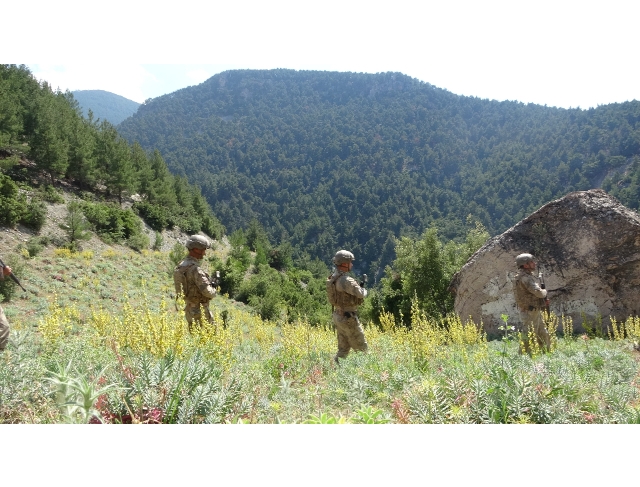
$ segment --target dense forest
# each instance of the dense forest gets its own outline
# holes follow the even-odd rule
[[[515,102],[500,102],[456,95],[398,73],[366,74],[280,70],[240,70],[221,73],[200,84],[145,102],[135,115],[117,126],[120,135],[148,150],[152,148],[160,150],[172,172],[198,183],[215,213],[229,231],[245,228],[256,218],[274,242],[290,242],[296,255],[308,254],[328,262],[337,248],[346,247],[355,252],[357,269],[380,276],[384,266],[394,258],[395,237],[418,236],[433,226],[443,238],[462,242],[477,220],[493,235],[502,232],[545,203],[572,191],[602,187],[635,210],[640,201],[640,101],[608,105],[589,110],[556,108]]]
[[[116,215],[120,222],[116,227],[123,225],[119,209],[125,197],[138,193],[139,199],[132,207],[156,231],[177,226],[187,232],[203,231],[215,238],[223,235],[224,229],[201,193],[198,187],[189,183],[186,178],[172,175],[158,150],[145,151],[138,143],[129,144],[107,120],[95,120],[90,110],[87,118],[83,117],[81,108],[70,92],[53,91],[47,83],[39,83],[24,65],[0,65],[0,224],[10,226],[21,223],[37,227],[43,217],[38,197],[26,197],[21,185],[29,188],[33,178],[33,169],[46,175],[45,186],[54,187],[59,179],[63,179],[87,193],[92,199],[95,195],[117,207],[117,211],[103,210],[101,219],[95,214],[95,221],[101,220],[105,222]],[[54,194],[45,188],[40,194]]]
[[[96,119],[105,120],[114,125],[118,124],[135,113],[141,103],[130,100],[122,96],[102,90],[79,90],[72,92],[74,98],[78,103],[82,111],[83,116],[87,118],[90,109],[93,113],[93,115]]]

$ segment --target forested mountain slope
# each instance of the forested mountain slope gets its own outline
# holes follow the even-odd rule
[[[281,70],[260,71],[240,70],[221,73],[200,84],[146,102],[135,115],[117,126],[120,135],[145,147],[159,149],[171,170],[198,183],[216,215],[229,231],[245,227],[255,217],[264,225],[273,240],[289,240],[295,248],[327,261],[340,246],[355,251],[360,269],[374,271],[393,257],[393,238],[403,234],[416,235],[434,224],[445,238],[457,238],[465,234],[473,220],[479,220],[494,235],[506,229],[548,201],[573,191],[602,186],[632,209],[640,202],[640,101],[609,105],[587,110],[553,108],[515,102],[498,102],[456,95],[398,73],[367,74]]]
[[[112,124],[116,125],[135,113],[141,103],[130,100],[122,96],[102,90],[79,90],[71,92],[82,110],[84,118],[88,118],[88,110],[92,111],[95,119],[106,120]]]
[[[133,237],[125,231],[121,212],[124,199],[137,193],[134,209],[156,231],[178,227],[185,232],[192,233],[202,231],[213,237],[220,238],[225,231],[199,190],[183,177],[171,175],[158,150],[145,152],[138,144],[128,144],[107,120],[84,119],[78,103],[70,92],[53,91],[47,83],[37,81],[25,65],[0,65],[0,225],[13,226],[19,222],[34,227],[43,225],[42,198],[29,197],[25,194],[33,184],[34,173],[46,178],[46,183],[53,189],[62,180],[88,193],[99,192],[103,198],[114,200],[111,209],[97,210],[96,218],[111,227],[109,233],[117,234],[117,239]]]

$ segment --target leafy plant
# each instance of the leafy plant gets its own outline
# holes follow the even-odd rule
[[[353,419],[353,423],[370,424],[385,424],[391,422],[391,420],[384,411],[376,409],[370,406],[366,406],[356,411],[355,416]]]
[[[310,415],[308,419],[303,422],[303,424],[343,424],[347,422],[347,420],[341,416],[336,418],[333,414],[329,413],[324,413],[324,412],[317,415]]]
[[[54,384],[57,404],[60,408],[61,414],[64,422],[71,423],[87,424],[93,417],[102,422],[102,416],[100,411],[95,407],[97,401],[100,396],[117,387],[115,384],[110,384],[99,389],[93,382],[87,381],[85,377],[72,377],[71,362],[70,362],[58,372],[50,371],[51,377],[45,379]],[[98,374],[99,378],[103,376],[105,368]]]

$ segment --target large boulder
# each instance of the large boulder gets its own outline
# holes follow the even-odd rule
[[[640,216],[634,211],[629,209],[602,190],[590,190],[571,193],[560,199],[550,202],[499,236],[493,238],[477,251],[453,278],[450,289],[455,295],[455,311],[464,319],[470,317],[477,323],[482,322],[488,336],[497,336],[502,314],[509,315],[511,324],[519,318],[513,295],[513,279],[516,271],[515,258],[520,253],[532,253],[544,278],[551,302],[550,309],[559,315],[571,316],[576,330],[580,330],[585,317],[591,324],[601,320],[603,325],[609,325],[611,316],[620,321],[640,311]]]

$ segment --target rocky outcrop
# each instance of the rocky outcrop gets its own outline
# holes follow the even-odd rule
[[[482,322],[488,335],[495,336],[502,322],[501,315],[506,313],[512,322],[519,318],[513,295],[512,281],[516,271],[515,256],[525,252],[535,255],[539,271],[542,271],[551,302],[550,309],[556,313],[572,316],[575,329],[580,330],[584,317],[592,322],[600,318],[606,326],[612,316],[619,320],[637,314],[640,309],[640,216],[603,191],[591,190],[571,193],[545,205],[525,219],[499,236],[493,238],[477,251],[453,278],[450,289],[455,295],[455,311],[464,319],[470,317],[476,322]]]

